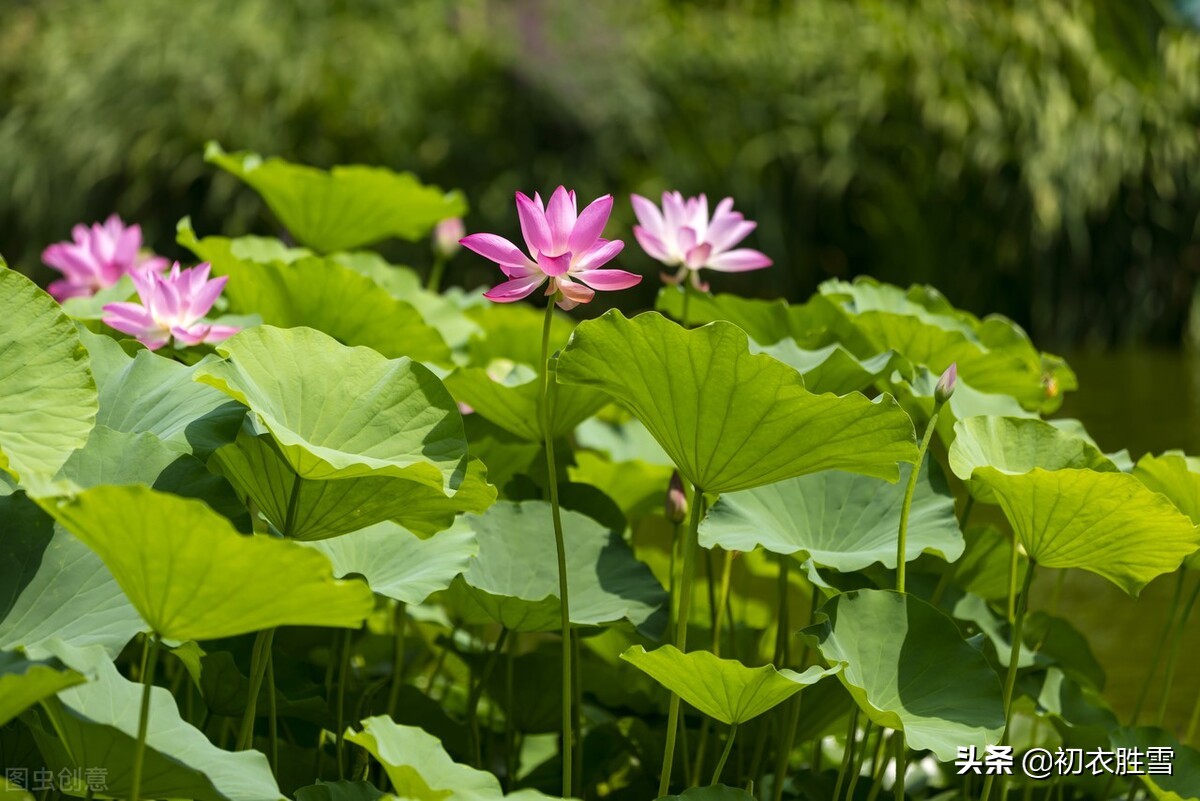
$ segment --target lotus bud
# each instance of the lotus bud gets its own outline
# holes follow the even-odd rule
[[[688,515],[688,502],[686,493],[679,471],[673,471],[664,502],[664,514],[673,523],[682,523]]]
[[[436,224],[433,234],[433,249],[436,255],[444,259],[450,259],[460,248],[459,242],[465,235],[465,229],[462,219],[457,217],[443,220]]]
[[[938,381],[935,388],[934,395],[936,405],[940,406],[948,401],[954,393],[957,381],[957,372],[956,363],[952,363],[941,376]]]

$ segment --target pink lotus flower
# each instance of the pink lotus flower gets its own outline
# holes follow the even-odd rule
[[[48,288],[49,293],[60,302],[72,297],[89,296],[118,282],[122,276],[135,270],[148,269],[160,271],[166,267],[167,261],[159,256],[143,258],[138,254],[142,244],[142,233],[139,225],[126,226],[115,213],[102,224],[96,223],[91,226],[77,225],[72,229],[73,241],[56,243],[43,250],[42,259],[45,264],[63,273],[66,278],[51,283]]]
[[[705,268],[723,272],[741,272],[772,266],[772,260],[760,251],[746,248],[731,249],[755,229],[757,223],[745,220],[743,214],[732,211],[733,199],[728,197],[720,201],[710,221],[708,215],[708,203],[705,195],[686,199],[677,191],[662,194],[662,211],[647,199],[635,194],[630,197],[639,225],[632,228],[635,236],[645,252],[653,258],[671,267],[680,266],[674,277],[662,276],[669,283],[680,283],[690,273],[692,284],[703,292],[708,287],[699,278],[699,270]]]
[[[444,259],[450,259],[460,249],[460,241],[466,233],[462,219],[456,217],[446,219],[437,223],[433,232],[432,242],[434,253]]]
[[[560,308],[569,309],[593,299],[595,290],[618,290],[628,288],[640,282],[641,276],[615,269],[599,269],[622,250],[624,243],[619,240],[607,240],[599,237],[611,213],[613,198],[609,195],[598,198],[578,214],[575,193],[559,186],[545,207],[537,194],[532,200],[521,192],[516,192],[516,202],[523,235],[529,252],[529,257],[504,237],[483,233],[470,235],[460,240],[463,246],[496,263],[509,279],[485,293],[485,297],[498,302],[510,302],[523,299],[549,280],[545,295],[553,297]]]
[[[157,350],[173,339],[185,345],[220,342],[238,332],[239,327],[214,325],[200,321],[211,308],[227,283],[227,275],[209,281],[210,264],[203,263],[183,271],[176,262],[168,274],[146,271],[131,273],[141,303],[124,302],[105,304],[103,322],[116,330],[132,335],[151,350]]]

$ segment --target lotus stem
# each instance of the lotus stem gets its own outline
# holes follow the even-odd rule
[[[720,589],[719,602],[712,637],[713,654],[719,657],[721,653],[721,633],[727,614],[730,596],[730,590],[733,556],[732,552],[725,552]]]
[[[856,702],[852,708],[848,722],[845,745],[837,782],[831,800],[836,801],[841,797],[842,789],[853,758],[857,733],[859,708]],[[781,777],[776,777],[776,783],[781,785]]]
[[[516,734],[513,697],[514,693],[514,676],[513,672],[515,652],[517,647],[517,634],[514,632],[509,641],[505,653],[505,773],[504,788],[506,792],[512,792],[515,783],[518,770],[519,759],[516,749]]]
[[[257,710],[257,703],[264,681],[271,644],[275,631],[274,627],[258,631],[252,650],[251,664],[247,702],[237,740],[237,750],[246,750],[252,747],[254,726]]]
[[[1012,702],[1022,643],[1022,635],[1035,568],[1035,562],[1030,558],[1018,601],[1011,633],[1012,640],[1003,696],[1003,705],[1005,717],[1005,726],[999,745],[1007,745],[1012,716]],[[995,774],[989,773],[985,778],[982,792],[981,801],[989,801]]]
[[[1131,725],[1136,726],[1155,675],[1161,662],[1161,658],[1173,623],[1179,608],[1186,575],[1185,571],[1181,569],[1176,573],[1176,580],[1171,603],[1168,610],[1168,614],[1158,640],[1144,681],[1135,703],[1131,718]]]
[[[399,694],[403,683],[405,664],[405,639],[407,618],[405,602],[397,602],[393,616],[393,675],[389,694],[387,710],[388,716],[394,720],[399,700]]]
[[[1180,615],[1172,641],[1167,663],[1163,691],[1158,710],[1155,725],[1161,727],[1165,718],[1168,704],[1172,691],[1179,654],[1184,632],[1192,611],[1200,594],[1200,579],[1195,585]]]
[[[541,349],[542,393],[542,424],[552,516],[556,545],[561,616],[562,662],[562,745],[563,756],[562,795],[569,798],[573,790],[573,771],[575,746],[573,733],[572,691],[573,673],[566,551],[560,512],[552,426],[553,387],[549,366],[549,346],[554,304],[552,298],[546,308],[543,326]]]
[[[868,795],[867,801],[876,801],[882,786],[882,782],[888,759],[886,758],[887,746],[894,734],[890,735],[881,727],[880,735],[872,765],[872,785]]]
[[[344,736],[345,728],[345,689],[350,677],[352,642],[352,629],[346,629],[343,635],[340,649],[339,670],[337,685],[336,714],[336,734],[335,749],[339,781],[345,778],[344,752],[345,748]]]
[[[1010,627],[1015,619],[1015,611],[1019,569],[1019,560],[1020,550],[1017,536],[1014,531],[1011,542],[1009,566],[1009,581],[1006,614]]]
[[[436,255],[429,274],[426,287],[429,292],[435,293],[439,292],[447,260],[444,256]]]
[[[689,619],[695,568],[695,553],[699,521],[702,513],[702,490],[693,483],[689,522],[683,543],[682,572],[680,586],[680,596],[677,607],[674,643],[679,650],[686,653],[687,629]],[[675,745],[680,721],[680,697],[672,692],[669,708],[666,741],[658,797],[666,796],[669,790],[674,758]]]
[[[778,778],[773,786],[773,801],[780,801],[783,789],[782,777],[786,776],[798,726],[801,709],[802,693],[794,696],[787,702],[788,706],[787,722],[783,731],[781,745],[776,758],[776,773]],[[807,625],[812,624],[820,598],[819,591],[815,585],[810,585],[811,597]],[[789,644],[790,640],[785,636],[781,653],[783,658],[781,664],[791,664]],[[806,644],[801,652],[799,666],[802,670],[806,666],[810,647]],[[781,609],[781,618],[786,621],[789,613]],[[788,557],[781,557],[785,564]]]
[[[1185,735],[1184,740],[1184,744],[1191,744],[1196,733],[1197,727],[1200,722],[1200,693],[1197,693],[1197,698],[1192,711]]]
[[[718,783],[727,760],[731,752],[737,731],[738,725],[735,723],[731,725],[728,737],[723,751],[719,759],[713,774],[710,784],[714,785]]]
[[[266,650],[266,675],[268,698],[268,718],[269,756],[271,769],[276,771],[278,764],[278,742],[277,719],[277,706],[274,667],[272,651],[269,644]]]
[[[509,633],[509,629],[503,627],[484,664],[483,668],[471,689],[467,704],[467,727],[470,738],[473,762],[476,768],[482,767],[482,755],[481,740],[478,723],[478,707],[486,684],[494,668],[503,649]]]
[[[138,737],[133,763],[131,801],[139,801],[149,718],[151,694],[160,641],[159,636],[155,633],[145,638],[140,672],[143,685],[139,716]]]
[[[856,750],[849,774],[850,778],[846,793],[848,800],[854,798],[855,791],[864,764],[866,760],[867,747],[869,743],[869,739],[873,731],[874,725],[869,718],[864,727],[860,745]]]
[[[906,563],[906,540],[911,506],[920,472],[935,429],[941,405],[936,403],[918,449],[917,458],[910,473],[903,500],[898,531],[896,588],[898,592],[905,593]]]
[[[905,795],[907,768],[907,749],[905,733],[898,729],[893,739],[895,750],[895,765],[894,794],[896,801],[904,801]]]

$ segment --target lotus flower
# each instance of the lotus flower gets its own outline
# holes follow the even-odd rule
[[[957,382],[957,367],[955,361],[944,371],[937,381],[934,394],[935,398],[935,403],[939,406],[949,401],[955,390]]]
[[[102,224],[96,223],[91,226],[77,225],[72,230],[73,241],[56,243],[43,250],[42,259],[45,264],[63,273],[66,278],[51,283],[48,288],[49,293],[60,302],[72,297],[89,296],[118,282],[123,275],[142,269],[162,271],[168,262],[160,257],[140,257],[139,252],[142,245],[142,233],[139,225],[126,226],[115,213]]]
[[[692,285],[704,292],[708,287],[699,279],[699,270],[706,268],[722,272],[741,272],[772,266],[772,260],[760,251],[746,248],[732,249],[756,228],[756,223],[745,219],[741,213],[733,211],[733,199],[728,197],[720,201],[710,221],[708,214],[708,203],[705,195],[686,199],[677,191],[663,193],[661,210],[649,200],[636,194],[630,197],[639,224],[632,231],[645,252],[653,258],[670,267],[680,267],[674,276],[663,275],[664,282],[679,283],[690,273]]]
[[[141,303],[124,302],[105,304],[103,322],[116,330],[132,335],[150,349],[155,350],[169,343],[172,338],[185,345],[220,342],[238,332],[239,327],[214,325],[200,321],[211,308],[227,283],[227,275],[209,281],[210,264],[204,263],[184,270],[176,263],[166,275],[153,271],[143,271],[131,273]]]
[[[545,207],[537,193],[532,200],[521,192],[516,192],[516,203],[528,256],[508,240],[493,234],[482,233],[469,235],[460,241],[463,246],[496,263],[509,279],[485,293],[485,297],[498,302],[512,302],[525,298],[548,281],[546,292],[562,309],[571,309],[594,298],[594,290],[618,290],[628,288],[640,282],[641,276],[615,269],[599,269],[622,250],[624,243],[619,240],[607,240],[599,237],[611,213],[613,197],[606,195],[592,202],[581,213],[577,212],[575,193],[559,186]]]
[[[457,217],[445,219],[437,223],[433,232],[432,245],[435,254],[444,259],[450,259],[460,249],[460,241],[465,233],[464,225],[462,219]]]

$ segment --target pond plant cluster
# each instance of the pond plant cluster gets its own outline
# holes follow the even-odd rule
[[[1051,417],[1077,381],[1064,360],[1038,350],[1012,321],[959,311],[932,287],[832,280],[799,306],[711,293],[708,274],[774,268],[731,199],[632,197],[637,245],[664,267],[656,308],[629,316],[617,308],[578,324],[562,312],[646,280],[616,266],[625,242],[604,237],[615,199],[515,194],[523,244],[461,228],[465,199],[388,170],[352,165],[324,171],[210,145],[205,158],[257,190],[289,238],[203,236],[184,218],[176,237],[198,265],[171,264],[144,249],[140,230],[113,217],[45,250],[44,261],[64,276],[45,292],[15,270],[0,269],[0,752],[5,793],[95,798],[302,801],[685,798],[694,801],[902,799],[1191,799],[1200,796],[1199,701],[1171,692],[1200,567],[1200,461],[1180,453],[1103,453],[1078,421]],[[1153,654],[1138,655],[1162,692],[1120,720],[1103,699],[1104,675],[1071,620],[1029,602],[1034,580],[1059,581],[1068,569],[1095,572],[1133,596],[1162,574],[1176,574],[1175,599]],[[501,271],[488,291],[438,290],[449,258],[486,258]],[[392,237],[418,242],[432,236],[433,261],[425,277],[364,248]],[[1187,722],[1174,732],[1160,726],[1178,706]]]

